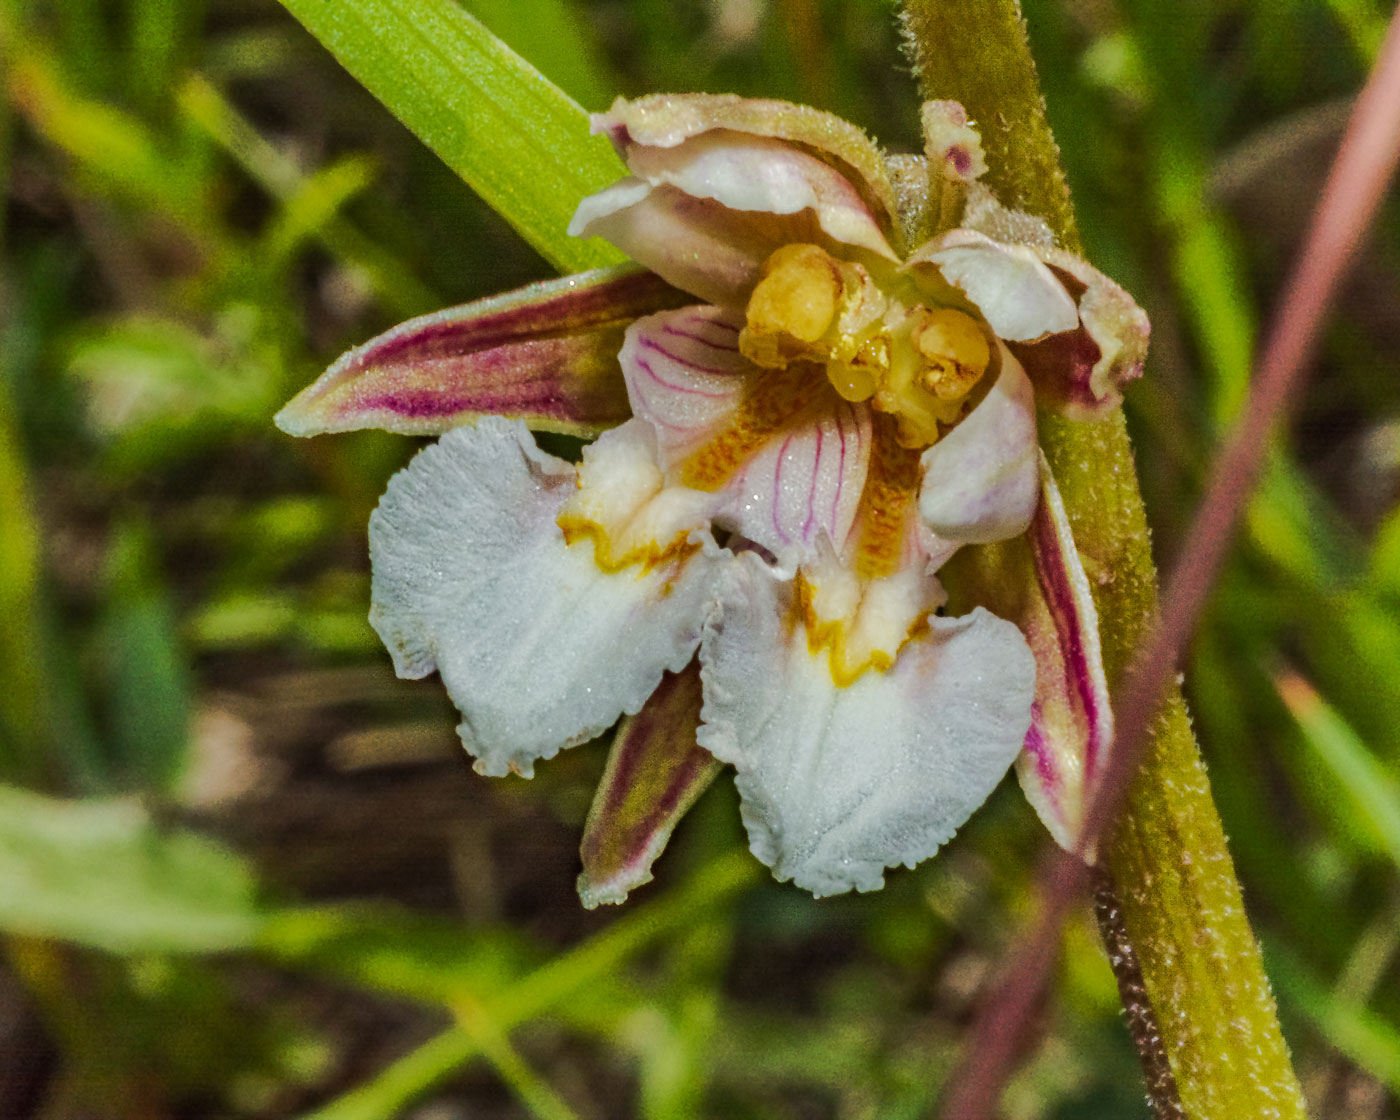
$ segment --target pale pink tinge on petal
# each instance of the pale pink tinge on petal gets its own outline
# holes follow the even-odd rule
[[[1113,735],[1113,717],[1103,664],[1097,614],[1088,581],[1075,546],[1065,510],[1047,463],[1041,462],[1042,499],[1028,534],[1034,565],[1037,594],[1030,597],[1019,623],[1036,659],[1037,679],[1032,725],[1016,769],[1026,796],[1058,843],[1073,851],[1087,802],[1105,766]]]
[[[692,307],[641,318],[629,328],[620,357],[635,417],[649,426],[655,437],[658,463],[671,484],[686,485],[687,467],[698,454],[724,464],[724,470],[709,478],[705,488],[716,496],[712,515],[719,526],[755,541],[776,555],[795,548],[807,554],[824,533],[838,545],[845,541],[856,516],[870,455],[871,425],[869,408],[842,400],[823,380],[805,383],[792,416],[776,416],[773,429],[754,436],[744,410],[756,385],[772,373],[755,367],[737,351],[741,317],[714,307]],[[744,448],[732,457],[724,450],[738,446]]]
[[[849,180],[832,166],[782,141],[725,130],[708,131],[675,147],[631,146],[627,153],[631,173],[653,186],[668,185],[692,197],[712,200],[731,210],[776,215],[789,215],[811,210],[822,232],[831,240],[893,261],[897,259],[869,206]]]
[[[651,881],[651,869],[679,820],[711,782],[721,765],[696,742],[702,703],[699,661],[679,673],[667,673],[639,713],[623,719],[617,730],[603,776],[594,795],[581,846],[583,869],[576,884],[584,906],[591,909],[601,904],[622,902],[633,888]]]
[[[715,307],[701,305],[638,319],[627,331],[619,357],[634,415],[654,429],[660,466],[667,471],[711,438],[736,410],[750,380],[762,373],[739,353],[738,336],[743,318]]]
[[[1020,535],[1027,528],[1040,500],[1039,464],[1033,387],[1017,361],[1003,347],[1000,374],[986,396],[960,424],[927,450],[920,459],[923,472],[919,508],[923,523],[942,540],[958,543],[988,543]]]
[[[928,242],[911,256],[905,267],[917,278],[935,268],[943,280],[960,290],[979,310],[995,334],[1006,341],[1032,341],[1079,326],[1079,314],[1074,300],[1056,275],[1033,250],[1024,246],[1003,244],[972,230],[954,229]]]
[[[723,306],[743,307],[759,276],[762,264],[790,233],[780,221],[760,226],[713,201],[694,198],[672,187],[651,187],[638,180],[625,180],[581,202],[568,231],[575,236],[605,238],[632,259],[677,287],[707,302]],[[816,223],[806,216],[805,224],[811,228]]]
[[[831,244],[812,209],[786,214],[731,209],[711,199],[694,197],[668,184],[650,187],[643,183],[644,194],[635,189],[640,180],[626,180],[582,201],[569,230],[575,235],[604,237],[632,259],[676,287],[714,305],[739,309],[745,307],[765,261],[780,247],[794,243]]]
[[[655,275],[629,266],[549,281],[410,320],[344,355],[277,415],[276,423],[289,433],[302,436],[375,427],[406,434],[435,435],[488,414],[521,418],[535,428],[590,434],[624,421],[630,412],[616,354],[626,325],[638,316],[683,302],[684,296]]]
[[[896,204],[883,153],[859,128],[830,113],[782,101],[746,98],[725,94],[661,94],[628,101],[619,97],[608,112],[593,116],[593,132],[607,134],[624,159],[639,147],[673,148],[705,133],[720,130],[781,141],[793,148],[812,155],[835,168],[860,192],[885,230],[895,229]]]
[[[1123,385],[1141,375],[1150,337],[1150,321],[1128,292],[1083,260],[1059,249],[1040,250],[1041,255],[1078,304],[1079,327],[1071,332],[1013,346],[1045,403],[1053,404],[1073,419],[1091,419],[1121,404]]]

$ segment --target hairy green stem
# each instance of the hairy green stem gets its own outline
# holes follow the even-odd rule
[[[1303,1118],[1303,1099],[1280,1032],[1274,1004],[1180,690],[1174,686],[1159,709],[1152,740],[1117,828],[1104,848],[1103,861],[1119,885],[1123,925],[1137,953],[1184,1109],[1193,1120],[1235,1117]],[[1044,216],[1068,249],[1080,247],[1073,212],[1016,0],[905,0],[906,29],[925,96],[960,100],[981,127],[992,186],[1007,204]],[[1041,416],[1041,442],[1056,475],[1093,588],[1110,682],[1118,680],[1158,611],[1156,578],[1141,497],[1122,413],[1082,424],[1050,415]]]

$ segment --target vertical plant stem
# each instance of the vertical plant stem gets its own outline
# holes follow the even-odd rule
[[[1173,686],[1162,702],[1151,728],[1151,740],[1118,825],[1103,847],[1103,862],[1120,886],[1122,925],[1139,956],[1142,980],[1158,1020],[1185,1114],[1198,1120],[1229,1116],[1304,1117],[1304,1103],[1277,1022],[1275,1008],[1179,687]],[[982,128],[991,184],[1011,204],[1046,218],[1067,248],[1079,249],[1078,232],[1016,0],[906,0],[906,28],[925,95],[960,100]],[[1157,587],[1140,493],[1123,416],[1088,423],[1041,415],[1041,442],[1057,478],[1093,586],[1109,680],[1116,684],[1157,615]]]
[[[1112,876],[1100,868],[1093,876],[1095,914],[1124,1009],[1126,1025],[1142,1067],[1155,1120],[1186,1120],[1161,1034],[1161,1028],[1147,993],[1138,956],[1124,925],[1122,908]]]
[[[44,639],[40,606],[40,532],[31,507],[26,465],[16,418],[7,385],[0,380],[0,526],[0,610],[0,670],[6,682],[0,693],[0,747],[6,756],[0,766],[0,777],[9,782],[32,783],[39,781],[46,729],[41,670]]]

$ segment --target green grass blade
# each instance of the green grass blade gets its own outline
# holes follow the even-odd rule
[[[1400,1031],[1381,1014],[1337,997],[1302,961],[1280,944],[1271,946],[1269,953],[1270,972],[1275,979],[1283,998],[1306,1017],[1326,1038],[1329,1044],[1393,1091],[1400,1092]]]
[[[40,657],[35,656],[43,647],[39,602],[40,574],[40,542],[38,525],[31,504],[26,465],[6,384],[0,380],[0,523],[6,527],[0,535],[0,616],[6,621],[0,629],[0,669],[7,683],[0,693],[0,747],[8,746],[0,760],[0,775],[11,781],[37,782],[42,765],[42,749],[47,743]]]
[[[286,7],[375,95],[515,228],[540,253],[563,271],[577,271],[620,262],[620,254],[602,242],[570,239],[564,231],[580,199],[622,176],[622,166],[604,138],[590,136],[584,110],[496,37],[482,23],[448,0],[283,0]]]
[[[1297,722],[1309,747],[1323,762],[1349,797],[1357,817],[1380,849],[1400,868],[1400,787],[1375,758],[1348,723],[1319,696],[1309,684],[1296,674],[1283,672],[1277,675],[1275,683],[1280,695]]]
[[[758,866],[745,851],[735,851],[712,862],[671,894],[624,914],[600,933],[502,990],[480,997],[478,1003],[494,1029],[505,1033],[549,1011],[591,985],[602,982],[649,945],[691,927],[739,891],[752,885],[759,874]],[[373,1120],[396,1115],[420,1095],[453,1074],[462,1065],[481,1054],[481,1040],[461,1026],[454,1026],[387,1067],[376,1077],[318,1110],[306,1120]],[[272,918],[264,929],[260,943],[266,953],[294,967],[315,946],[306,944],[306,918],[293,912]],[[460,1005],[462,994],[453,994],[452,1003]]]

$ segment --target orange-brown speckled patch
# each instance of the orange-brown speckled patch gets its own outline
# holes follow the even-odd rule
[[[856,548],[853,560],[855,573],[866,580],[890,576],[900,567],[907,539],[911,517],[915,515],[920,479],[920,450],[902,447],[897,438],[897,421],[894,417],[878,413],[873,416],[873,442],[865,486],[861,497],[856,528]]]
[[[789,427],[813,409],[814,405],[831,395],[822,367],[809,363],[794,363],[786,368],[766,371],[754,380],[744,398],[723,428],[684,460],[679,471],[682,486],[713,493],[722,488],[740,467],[778,433]]]

